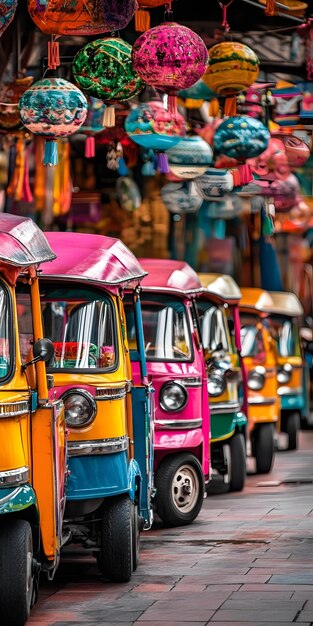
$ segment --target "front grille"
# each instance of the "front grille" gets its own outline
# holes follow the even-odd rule
[[[0,418],[14,417],[15,416],[26,414],[29,412],[29,405],[28,401],[18,401],[20,402],[4,403],[0,403]]]
[[[110,388],[97,388],[96,391],[96,396],[97,400],[111,400],[122,399],[126,396],[127,390],[127,389],[126,385],[122,387]]]

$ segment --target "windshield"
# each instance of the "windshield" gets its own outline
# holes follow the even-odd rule
[[[265,358],[265,348],[262,331],[262,328],[256,318],[251,318],[241,315],[240,317],[242,326],[240,331],[242,348],[241,352],[243,357],[250,356],[254,357]]]
[[[294,324],[291,319],[273,318],[271,321],[271,331],[274,338],[276,340],[277,348],[279,355],[283,357],[294,356],[301,356],[299,334],[299,330],[296,324]]]
[[[9,309],[9,296],[7,291],[0,283],[0,381],[7,378],[10,372],[12,365],[12,346],[10,346],[12,339],[12,313]]]
[[[218,346],[221,346],[220,349],[231,354],[233,351],[229,334],[226,313],[223,307],[220,307],[208,302],[201,301],[197,301],[197,306],[200,324],[200,328],[203,347],[206,351],[213,352],[217,350]]]
[[[169,297],[158,296],[156,301],[147,301],[148,295],[144,294],[141,300],[146,359],[152,361],[156,360],[171,361],[189,361],[192,357],[191,339],[188,324],[188,320],[186,310],[184,304],[178,299],[169,299]],[[128,340],[130,348],[134,348],[135,331],[134,318],[133,312],[128,304],[126,299],[125,303],[126,311]]]
[[[116,349],[114,335],[114,324],[113,309],[110,299],[104,294],[100,297],[96,293],[92,301],[88,300],[76,292],[71,293],[69,289],[64,289],[63,294],[59,288],[55,296],[51,291],[42,301],[42,308],[45,337],[51,339],[54,344],[55,351],[53,364],[49,364],[49,369],[107,369],[116,366]]]

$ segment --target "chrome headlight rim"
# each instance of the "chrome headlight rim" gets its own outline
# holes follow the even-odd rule
[[[188,401],[188,393],[186,388],[181,382],[177,382],[174,380],[165,382],[160,390],[159,397],[159,401],[161,408],[167,413],[181,412],[186,406]],[[178,407],[174,408],[168,407],[164,401],[164,393],[169,389],[173,389],[174,387],[178,388],[182,391],[184,399],[182,403]]]
[[[256,366],[255,368],[248,373],[248,379],[247,384],[248,388],[252,391],[259,391],[264,387],[266,378],[266,369],[260,366]]]
[[[91,424],[94,420],[96,416],[97,412],[97,404],[94,398],[90,392],[84,389],[76,388],[72,388],[67,390],[61,395],[60,399],[63,401],[65,410],[65,418],[66,424],[69,428],[74,429],[81,429],[85,428]],[[89,417],[82,423],[78,424],[72,423],[66,415],[66,400],[71,396],[76,396],[78,395],[83,397],[88,402],[89,406]]]
[[[284,384],[284,385],[290,382],[291,377],[293,368],[291,364],[286,362],[283,366],[278,369],[277,376],[277,380],[279,384]]]
[[[216,373],[214,373],[208,376],[208,391],[209,397],[217,397],[221,395],[225,392],[226,388],[226,381],[224,376]],[[213,384],[218,385],[218,391],[212,391],[212,387],[210,390],[210,386]]]

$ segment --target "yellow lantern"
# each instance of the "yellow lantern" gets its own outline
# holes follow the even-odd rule
[[[209,51],[209,59],[208,66],[205,73],[202,78],[206,85],[214,92],[220,95],[227,96],[231,96],[246,90],[255,82],[258,76],[259,68],[259,59],[253,50],[246,45],[236,42],[227,41],[218,44],[212,47]]]

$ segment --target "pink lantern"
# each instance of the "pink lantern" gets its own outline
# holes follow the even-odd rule
[[[203,40],[194,32],[190,29],[174,22],[166,22],[143,33],[135,42],[132,53],[134,70],[148,84],[172,96],[180,90],[189,88],[199,80],[205,71],[208,57],[207,49]],[[170,102],[169,106],[176,108],[175,100]]]
[[[310,149],[306,142],[294,135],[281,135],[276,136],[284,145],[286,156],[289,164],[291,168],[295,168],[300,167],[310,158]]]

